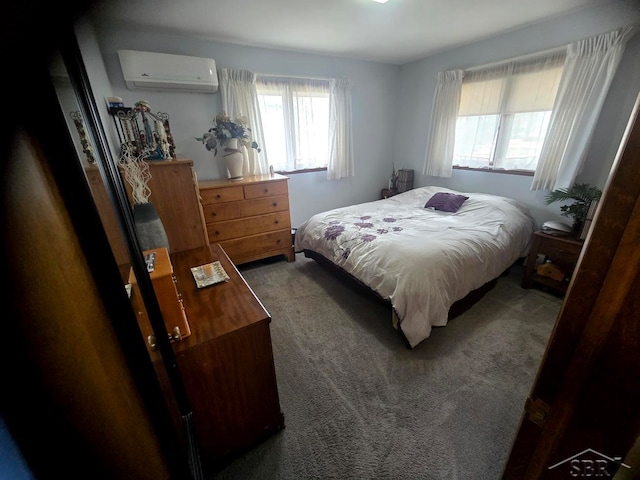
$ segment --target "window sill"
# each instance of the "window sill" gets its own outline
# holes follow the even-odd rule
[[[509,174],[513,175],[530,176],[534,176],[535,171],[525,170],[509,170],[503,169],[481,168],[464,167],[458,166],[453,166],[453,169],[457,170],[474,171],[489,173]]]
[[[305,173],[323,171],[327,171],[327,167],[321,167],[317,168],[303,169],[291,171],[282,170],[284,171],[276,170],[275,172],[279,174],[287,175],[294,174]]]

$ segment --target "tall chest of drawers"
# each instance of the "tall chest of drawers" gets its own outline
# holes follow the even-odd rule
[[[278,255],[285,255],[288,261],[295,261],[295,256],[292,241],[288,189],[288,177],[277,174],[246,177],[240,181],[218,180],[199,181],[200,196],[209,240],[212,244],[219,243],[234,263],[239,264]]]

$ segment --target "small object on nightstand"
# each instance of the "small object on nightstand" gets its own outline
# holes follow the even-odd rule
[[[571,226],[562,222],[554,221],[546,221],[542,226],[541,231],[549,235],[558,236],[568,236],[571,234],[572,230]]]
[[[557,267],[550,262],[546,262],[537,267],[536,273],[541,276],[550,278],[556,281],[562,281],[565,276],[563,272]]]

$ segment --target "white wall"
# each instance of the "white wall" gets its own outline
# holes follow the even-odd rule
[[[150,102],[153,111],[167,112],[170,116],[170,123],[178,155],[194,160],[196,173],[201,180],[221,177],[221,173],[212,156],[194,137],[201,136],[211,125],[212,119],[221,108],[220,92],[213,94],[128,90],[123,80],[117,53],[118,49],[129,49],[214,58],[218,69],[226,67],[251,70],[258,73],[300,76],[351,78],[354,83],[352,98],[355,166],[356,177],[333,181],[326,180],[326,172],[292,174],[289,181],[292,224],[295,227],[315,213],[332,208],[377,199],[391,174],[392,139],[394,127],[399,67],[372,62],[348,60],[342,58],[226,44],[153,32],[137,32],[95,23],[101,51],[114,95],[123,98],[125,105],[132,106],[136,101],[143,100]]]
[[[559,204],[544,205],[544,196],[548,191],[530,192],[532,177],[495,173],[455,170],[451,178],[428,177],[422,174],[431,109],[438,72],[458,68],[465,69],[563,45],[633,23],[640,23],[640,2],[628,0],[591,8],[451,50],[402,66],[400,76],[399,101],[394,159],[396,163],[415,169],[415,186],[438,185],[460,191],[492,193],[517,199],[527,204],[538,224],[549,219],[559,219],[571,224],[571,220],[559,215]],[[628,44],[602,111],[582,173],[576,180],[604,187],[640,87],[640,34],[636,34]]]

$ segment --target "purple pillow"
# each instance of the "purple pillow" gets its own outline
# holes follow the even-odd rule
[[[427,202],[423,208],[433,208],[437,210],[448,212],[455,213],[469,197],[466,196],[443,192],[437,192]]]

